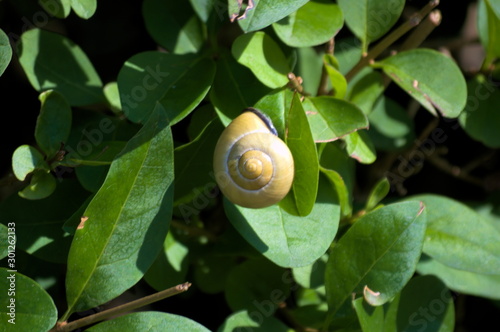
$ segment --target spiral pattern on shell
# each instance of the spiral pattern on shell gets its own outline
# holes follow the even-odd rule
[[[286,144],[272,132],[274,128],[263,115],[254,109],[250,112],[245,112],[233,120],[223,132],[216,146],[214,157],[214,169],[217,182],[221,191],[230,201],[243,207],[256,208],[266,207],[275,204],[285,197],[292,185],[294,174],[294,164],[292,155]]]

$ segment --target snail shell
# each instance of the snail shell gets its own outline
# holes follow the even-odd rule
[[[256,109],[248,108],[228,125],[221,135],[216,146],[214,156],[214,168],[216,180],[221,191],[234,204],[250,208],[262,208],[275,204],[284,198],[291,188],[294,175],[294,164],[292,155],[288,147],[279,137],[270,119]]]

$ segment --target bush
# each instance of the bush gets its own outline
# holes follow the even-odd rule
[[[456,4],[397,0],[337,1],[320,0],[178,1],[145,0],[134,4],[89,1],[1,1],[0,84],[11,107],[4,107],[3,172],[0,208],[1,262],[1,324],[9,331],[116,331],[381,331],[475,331],[493,323],[500,299],[500,245],[498,151],[500,145],[498,72],[500,5],[492,0]],[[240,168],[258,180],[237,180],[247,188],[241,193],[228,189]],[[217,158],[238,158],[255,147],[246,163]],[[255,111],[236,124],[233,120],[249,109]],[[273,190],[276,184],[285,191],[282,198]],[[283,155],[289,148],[294,166]],[[263,176],[252,173],[263,168]]]

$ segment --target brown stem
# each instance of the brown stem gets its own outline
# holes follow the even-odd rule
[[[407,50],[416,48],[422,44],[432,32],[436,27],[440,25],[442,17],[440,10],[433,10],[422,22],[409,36],[404,42],[399,49],[399,52]]]
[[[439,0],[432,0],[418,12],[414,14],[405,22],[389,34],[371,49],[346,75],[347,82],[349,81],[362,69],[369,64],[391,45],[409,31],[420,23],[422,19],[426,16],[439,4]]]
[[[79,319],[69,323],[63,322],[57,323],[55,327],[48,332],[66,332],[74,330],[81,327],[89,325],[96,322],[101,321],[114,316],[125,313],[163,299],[179,294],[188,290],[192,283],[187,282],[153,294],[104,311]]]
[[[476,178],[465,172],[458,166],[450,164],[447,160],[435,154],[428,157],[429,162],[442,171],[466,182],[473,184],[482,188],[484,187],[484,183],[480,179]]]

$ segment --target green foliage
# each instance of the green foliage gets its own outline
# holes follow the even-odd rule
[[[115,5],[89,0],[41,0],[36,3],[25,0],[16,5],[0,3],[19,24],[43,16],[46,20],[23,25],[20,34],[0,28],[0,83],[23,82],[22,99],[35,102],[35,118],[32,107],[3,111],[16,112],[34,129],[28,138],[10,135],[15,145],[6,155],[8,169],[0,182],[0,298],[1,310],[0,326],[6,330],[50,331],[58,323],[60,330],[123,331],[352,331],[375,332],[423,331],[450,332],[463,320],[463,309],[455,311],[455,302],[479,298],[489,305],[500,298],[500,206],[498,191],[499,104],[500,6],[493,0],[478,0],[477,32],[484,54],[474,71],[464,69],[455,52],[441,52],[445,37],[425,48],[419,46],[429,34],[435,0],[419,10],[402,0],[292,0],[205,0],[173,1],[145,0],[134,7],[123,3],[123,10],[143,25],[124,37],[120,27],[129,24]],[[268,116],[293,155],[295,175],[290,192],[280,203],[259,210],[235,205],[220,193],[213,167],[213,152],[223,129],[247,107],[255,107]],[[97,323],[91,310],[108,306],[123,294],[138,301],[124,304],[123,314],[105,311]],[[92,45],[97,35],[104,35],[108,45],[126,44],[126,52],[107,60],[109,49]],[[403,10],[418,11],[408,22]],[[158,291],[151,298],[138,295]],[[130,45],[139,37],[146,43]],[[127,312],[151,304],[140,312]]]

